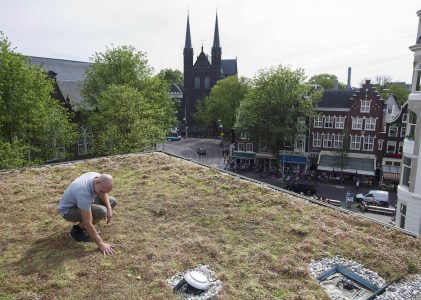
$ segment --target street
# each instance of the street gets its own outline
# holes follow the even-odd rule
[[[229,148],[229,144],[225,142],[224,147],[220,147],[220,139],[210,139],[184,138],[179,141],[172,141],[159,145],[159,149],[172,154],[184,157],[190,160],[200,162],[207,165],[218,168],[223,164],[222,150]],[[347,191],[353,192],[355,194],[362,193],[366,193],[370,190],[378,189],[376,186],[370,187],[361,186],[357,192],[354,185],[347,183],[343,184],[323,182],[317,182],[317,196],[329,199],[341,201],[341,207],[346,208],[345,195]],[[249,177],[275,186],[282,187],[282,182],[278,179],[273,179],[268,177],[264,178],[260,178],[257,173],[250,171],[246,172],[242,172],[241,175]],[[380,221],[387,222],[391,222],[391,216],[387,216],[365,212],[363,214]],[[397,202],[397,196],[396,192],[389,192],[390,207],[394,207]],[[206,155],[198,155],[197,150],[199,148],[204,148],[206,151]],[[354,207],[350,210],[361,213],[358,208]]]

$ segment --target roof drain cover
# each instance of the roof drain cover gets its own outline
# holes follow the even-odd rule
[[[184,277],[173,289],[174,292],[176,292],[180,290],[180,289],[184,287],[185,292],[189,294],[198,295],[199,295],[208,289],[209,289],[210,283],[206,276],[201,272],[197,271],[189,271]]]

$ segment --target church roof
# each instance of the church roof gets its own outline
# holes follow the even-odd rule
[[[325,108],[350,108],[350,103],[349,99],[352,97],[355,92],[351,90],[325,90],[323,93],[322,98],[318,105],[319,110],[320,109]]]
[[[222,59],[221,62],[221,73],[225,75],[236,75],[237,73],[237,60],[235,59]]]
[[[34,57],[31,56],[29,57],[31,64],[39,66],[43,68],[47,71],[52,71],[57,73],[56,78],[58,80],[85,80],[85,72],[90,65],[90,63],[88,62],[75,61],[59,59],[50,58]]]
[[[197,58],[196,63],[195,61],[194,67],[204,68],[208,68],[212,66],[211,65],[206,54],[203,51],[203,46],[201,52]]]
[[[56,80],[58,86],[63,96],[67,99],[69,99],[69,101],[74,112],[75,111],[79,111],[81,107],[82,108],[90,110],[91,108],[83,98],[81,94],[81,92],[83,88],[84,83],[83,81],[75,80]]]

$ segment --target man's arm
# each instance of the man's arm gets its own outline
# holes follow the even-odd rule
[[[90,238],[97,244],[101,251],[104,255],[110,255],[114,254],[114,250],[113,250],[112,246],[104,242],[97,232],[93,224],[92,223],[93,219],[92,216],[92,212],[89,210],[81,210],[82,223],[81,224],[83,227],[87,232]]]
[[[110,205],[108,193],[103,193],[97,196],[99,197],[99,198],[104,205],[107,209],[107,224],[111,221],[113,214],[111,205]]]

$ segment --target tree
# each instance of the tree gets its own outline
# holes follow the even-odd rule
[[[75,133],[75,126],[70,122],[71,114],[56,100],[51,97],[54,87],[53,82],[44,70],[38,67],[31,65],[28,58],[14,51],[8,39],[0,33],[0,158],[0,169],[24,166],[24,165],[42,162],[57,155],[58,148],[63,149],[74,143]]]
[[[112,84],[118,84],[131,86],[138,89],[143,89],[146,79],[151,76],[152,70],[149,66],[145,53],[138,51],[132,46],[122,46],[116,47],[112,46],[111,48],[107,47],[105,53],[96,52],[91,59],[92,63],[86,73],[86,77],[82,93],[85,99],[94,107],[105,90]]]
[[[408,99],[410,91],[403,82],[392,82],[392,77],[383,75],[375,77],[375,86],[378,91],[383,99],[386,100],[389,96],[393,95],[399,105],[404,104]]]
[[[248,89],[248,84],[246,78],[239,78],[235,76],[231,76],[218,81],[211,91],[209,97],[206,97],[203,102],[198,105],[196,114],[194,116],[196,122],[202,126],[217,126],[221,124],[232,133],[232,137],[234,137],[233,129],[235,124],[236,112]]]
[[[252,138],[258,142],[262,142],[277,155],[278,151],[285,141],[289,141],[295,137],[302,128],[298,128],[297,123],[297,119],[304,117],[310,117],[315,114],[314,109],[321,96],[320,92],[312,91],[310,86],[306,85],[306,78],[303,69],[292,70],[288,67],[278,66],[280,67],[260,71],[256,77],[252,80],[252,86],[241,103],[238,112],[235,126],[237,130],[247,132]]]
[[[123,46],[115,48],[107,48],[106,53],[96,53],[92,64],[88,70],[83,93],[94,107],[93,111],[85,112],[89,124],[93,129],[95,140],[95,152],[100,155],[132,152],[142,150],[147,146],[161,142],[167,130],[175,126],[175,108],[170,98],[167,83],[158,77],[153,78],[144,53],[136,51],[133,47]]]
[[[336,75],[330,74],[324,73],[326,74],[321,74],[315,75],[310,78],[308,82],[311,84],[317,84],[323,87],[325,90],[334,89],[335,85],[335,81],[339,80],[338,79]],[[347,86],[344,84],[340,82],[338,82],[338,88],[341,90],[346,90]]]
[[[348,146],[349,142],[349,136],[348,129],[347,131],[346,129],[342,131],[343,140],[342,141],[342,147],[337,147],[339,146],[335,145],[335,149],[336,149],[333,153],[336,161],[337,163],[340,167],[340,182],[342,185],[343,181],[343,170],[346,166],[349,161],[350,157],[349,156]]]
[[[183,84],[183,76],[182,72],[176,69],[162,69],[157,75],[161,80],[165,81],[169,85],[173,83],[178,84]]]

